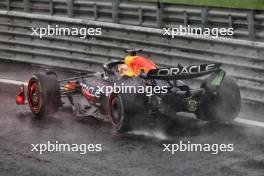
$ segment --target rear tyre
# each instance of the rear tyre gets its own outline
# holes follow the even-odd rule
[[[202,83],[201,87],[205,89],[205,94],[202,99],[201,102],[197,115],[199,119],[211,122],[219,123],[223,123],[230,122],[235,119],[238,115],[240,111],[241,105],[241,100],[240,91],[238,86],[233,78],[227,75],[225,77],[221,85],[214,91],[212,88],[211,83],[212,79],[213,81],[214,75],[211,75],[206,81]]]
[[[34,75],[33,75],[28,84],[28,89],[27,94],[29,106],[33,114],[34,114],[39,117],[41,117],[57,112],[61,104],[60,87],[59,83],[54,77],[50,77],[49,75],[39,73]]]
[[[142,99],[135,94],[112,94],[110,97],[109,104],[110,114],[110,118],[113,128],[117,131],[121,133],[131,131],[133,126],[133,124],[138,122],[139,118],[143,118],[143,116],[145,116],[144,110],[145,112],[145,104],[143,103],[143,99]]]
[[[110,103],[109,101],[110,109],[110,119],[113,127],[116,131],[121,132],[126,132],[130,130],[130,125],[129,118],[125,109],[123,103],[122,99],[120,95],[113,94],[110,98]]]

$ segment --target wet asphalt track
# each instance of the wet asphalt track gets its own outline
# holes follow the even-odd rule
[[[42,119],[35,119],[26,106],[16,106],[14,96],[15,88],[0,84],[0,95],[1,99],[0,110],[0,176],[20,175],[57,176],[62,175],[77,176],[82,175],[91,176],[89,175],[128,176],[144,175],[157,176],[192,175],[199,176],[210,175],[221,176],[225,175],[244,176],[264,176],[264,128],[260,128],[252,126],[242,126],[236,123],[228,125],[222,125],[214,126],[194,119],[181,117],[169,122],[165,125],[160,121],[155,125],[145,127],[140,127],[128,134],[121,135],[115,132],[108,123],[89,118],[83,119],[77,119],[71,113],[71,108],[67,106],[53,116]],[[163,151],[162,143],[179,143],[180,140],[186,141],[188,140],[194,143],[219,143],[233,143],[235,148],[233,152],[222,152],[217,155],[213,155],[205,152],[176,152],[175,156]],[[42,156],[35,152],[31,152],[31,143],[47,143],[47,141],[58,141],[61,143],[75,143],[79,144],[84,143],[98,143],[102,144],[102,151],[95,153],[89,153],[82,155],[76,152],[60,152],[44,153]],[[15,75],[15,70],[5,67],[4,73],[0,76]],[[20,74],[21,80],[28,77],[33,70],[29,71]]]

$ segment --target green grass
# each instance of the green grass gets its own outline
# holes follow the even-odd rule
[[[209,6],[220,7],[234,8],[247,9],[253,9],[264,10],[264,0],[160,0],[160,2],[165,2],[191,5]],[[145,1],[145,2],[149,1],[153,2],[157,2],[157,0],[140,0],[141,1]]]

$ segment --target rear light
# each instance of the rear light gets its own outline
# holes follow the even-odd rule
[[[22,84],[19,88],[16,95],[16,102],[18,105],[22,105],[25,104],[25,96],[24,89],[24,85]]]

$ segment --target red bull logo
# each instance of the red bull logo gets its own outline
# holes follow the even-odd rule
[[[150,70],[158,68],[157,67],[157,65],[155,63],[148,59],[144,57],[140,56],[126,56],[124,62],[127,66],[127,69],[124,74],[131,77],[133,76],[137,76],[142,72],[140,71],[144,71],[144,73],[148,73]]]

